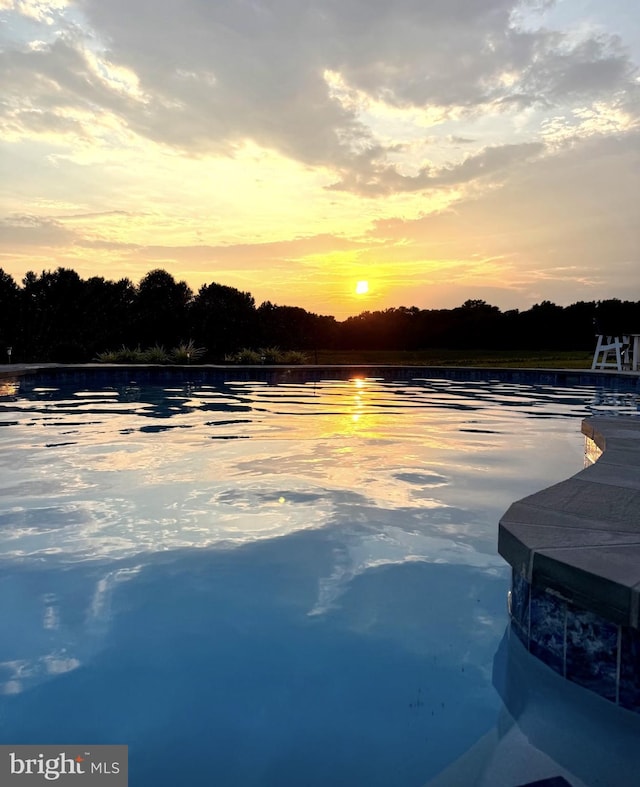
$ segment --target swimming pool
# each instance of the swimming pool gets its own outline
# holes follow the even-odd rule
[[[584,385],[563,388],[482,380],[419,379],[298,379],[293,375],[275,385],[264,379],[107,383],[66,383],[43,375],[0,384],[0,504],[0,741],[10,743],[128,743],[132,785],[425,785],[446,769],[441,783],[480,784],[500,757],[513,769],[524,756],[531,765],[513,781],[504,765],[504,785],[526,782],[548,765],[523,731],[517,739],[496,733],[508,713],[495,676],[508,622],[505,601],[511,572],[496,552],[497,521],[512,501],[579,471],[584,461],[580,419],[593,412],[636,413],[639,394]],[[582,730],[574,729],[562,767],[585,784],[610,783],[571,760],[571,748],[580,753]],[[638,720],[618,708],[606,721],[614,742],[639,732]],[[618,749],[609,752],[619,771],[638,774],[639,757],[630,750],[621,764]],[[486,737],[482,768],[467,758]],[[538,722],[550,708],[544,702],[536,711]]]

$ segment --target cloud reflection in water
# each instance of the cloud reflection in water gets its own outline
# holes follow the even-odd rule
[[[496,521],[512,500],[577,471],[583,463],[579,419],[588,412],[591,393],[440,380],[393,383],[364,379],[274,386],[250,383],[112,388],[101,391],[24,389],[0,399],[0,441],[0,631],[0,680],[5,697],[18,702],[0,724],[4,739],[45,739],[56,728],[61,739],[130,740],[140,783],[170,784],[176,775],[161,756],[156,769],[144,755],[179,743],[191,751],[209,747],[211,734],[226,757],[220,782],[296,784],[311,762],[325,782],[339,767],[360,769],[351,783],[387,784],[405,774],[404,784],[422,783],[473,743],[490,724],[499,704],[490,685],[491,660],[506,622],[504,603],[508,570],[496,554]],[[56,708],[80,699],[89,687],[92,699],[60,721]],[[289,767],[292,745],[299,754],[300,773]]]

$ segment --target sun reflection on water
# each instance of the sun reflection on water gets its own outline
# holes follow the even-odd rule
[[[18,393],[19,387],[19,381],[12,379],[4,379],[0,381],[0,397],[4,396],[9,397],[13,397]]]
[[[484,542],[493,537],[493,520],[479,528],[475,511],[488,505],[491,515],[527,487],[518,468],[528,444],[534,444],[549,421],[529,419],[529,408],[539,405],[539,391],[516,389],[502,392],[509,407],[499,404],[500,385],[459,384],[444,380],[391,384],[357,375],[351,379],[278,385],[235,382],[216,385],[159,387],[129,386],[99,390],[55,390],[42,386],[0,407],[17,424],[2,431],[11,445],[11,459],[0,456],[4,519],[10,525],[0,530],[0,554],[24,558],[47,555],[70,561],[120,558],[147,551],[247,542],[327,525],[342,519],[370,519],[372,510],[391,512],[401,527],[419,528],[433,535],[469,539],[469,521]],[[486,480],[497,473],[510,480],[496,490]],[[547,460],[547,476],[555,472],[553,461]]]

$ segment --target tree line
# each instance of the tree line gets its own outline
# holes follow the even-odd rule
[[[454,309],[425,309],[401,307],[363,313],[340,322],[333,317],[315,314],[299,307],[276,305],[267,301],[256,307],[252,294],[218,283],[204,284],[195,294],[184,281],[177,281],[166,270],[156,269],[146,274],[136,286],[127,278],[114,281],[101,277],[81,278],[74,270],[61,267],[54,271],[28,272],[20,285],[0,268],[0,355],[11,346],[13,362],[90,362],[100,353],[123,346],[175,346],[190,340],[206,349],[202,361],[217,362],[240,349],[277,346],[284,350],[412,350],[438,348],[485,349],[548,349],[591,350],[596,333],[624,333],[640,331],[640,301],[579,301],[563,308],[546,300],[525,311],[513,310],[504,311],[481,300],[469,300]]]

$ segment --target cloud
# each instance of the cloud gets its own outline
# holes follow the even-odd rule
[[[550,38],[523,75],[522,83],[525,91],[541,102],[549,102],[588,97],[594,99],[625,87],[631,88],[637,70],[616,36],[595,34],[567,49],[566,40],[556,34]]]
[[[129,212],[121,210],[110,210],[110,211],[75,213],[68,214],[64,216],[64,220],[72,220],[78,222],[85,222],[92,221],[96,219],[125,218],[130,218],[138,214],[133,214]]]
[[[108,274],[111,266],[138,278],[151,266],[189,267],[196,283],[229,271],[229,283],[281,302],[278,291],[327,300],[359,278],[378,278],[389,300],[403,296],[429,306],[428,293],[468,285],[529,299],[569,295],[571,287],[597,295],[609,287],[608,274],[637,287],[637,146],[640,123],[640,82],[632,56],[635,35],[618,24],[619,2],[600,14],[601,24],[587,17],[579,0],[395,0],[229,0],[220,3],[189,0],[0,0],[3,101],[0,105],[0,164],[7,193],[0,201],[2,246],[23,264],[66,264],[87,272],[95,265]]]
[[[34,246],[63,247],[74,241],[74,234],[56,220],[30,215],[15,215],[5,219],[0,219],[0,245],[12,247],[19,246]]]
[[[69,0],[0,0],[0,11],[5,10],[11,10],[39,22],[43,22],[48,25],[54,24],[56,16],[69,5]]]
[[[149,0],[132,4],[127,0],[79,0],[73,7],[86,28],[66,17],[56,39],[38,48],[7,50],[0,59],[4,85],[11,85],[10,122],[29,132],[91,134],[90,116],[78,116],[77,110],[110,112],[136,134],[194,155],[230,155],[247,140],[313,167],[326,167],[340,174],[339,187],[370,195],[451,185],[445,171],[433,174],[434,161],[415,162],[420,175],[408,177],[392,159],[399,140],[391,145],[366,113],[362,100],[406,112],[439,110],[442,125],[447,119],[476,118],[482,113],[501,114],[533,107],[556,107],[634,89],[634,67],[617,38],[596,32],[577,41],[569,35],[544,29],[525,29],[516,23],[520,4],[513,0],[399,0],[391,5],[380,0],[300,3],[295,0],[230,0],[224,3],[203,3],[198,0],[165,0],[161,7]],[[477,149],[474,155],[446,163],[452,178],[465,173],[484,178],[487,168],[472,169],[490,154]],[[327,81],[326,73],[338,74],[345,87],[363,98],[360,103],[340,97]],[[48,18],[66,4],[60,3],[31,3],[31,16]],[[470,143],[470,137],[446,130],[446,135]]]
[[[488,178],[495,183],[498,176],[506,170],[511,173],[518,163],[537,158],[544,150],[543,143],[533,143],[514,144],[485,148],[478,153],[467,157],[458,164],[438,168],[426,167],[422,169],[414,176],[401,175],[393,166],[385,165],[371,166],[371,162],[365,157],[363,161],[364,166],[359,170],[354,167],[346,170],[341,180],[329,187],[333,189],[356,192],[362,195],[380,195],[403,191],[420,191],[463,184],[476,180]]]
[[[133,106],[143,101],[133,88],[128,93],[123,87],[124,83],[111,77],[106,61],[101,64],[76,40],[63,36],[46,45],[29,49],[6,49],[0,53],[0,71],[5,89],[0,121],[10,133],[14,134],[21,128],[27,136],[32,132],[59,134],[65,132],[88,138],[95,136],[96,117],[105,111],[125,120],[134,117]],[[131,83],[135,86],[135,79],[131,78]]]
[[[499,287],[504,283],[514,294],[512,305],[524,299],[529,303],[546,298],[561,303],[620,296],[621,281],[628,298],[640,291],[640,236],[636,221],[638,184],[637,174],[640,170],[640,130],[621,138],[588,138],[520,168],[504,186],[478,198],[466,198],[447,210],[415,220],[387,219],[375,223],[370,237],[389,248],[394,244],[408,258],[423,262],[425,272],[434,271],[429,262],[434,259],[445,265],[447,285],[472,291],[473,287]],[[445,280],[436,267],[430,281],[443,285]]]
[[[209,270],[213,276],[219,269],[236,271],[287,270],[313,256],[351,251],[367,247],[364,243],[331,235],[320,235],[296,238],[285,241],[262,243],[240,243],[220,245],[164,245],[130,246],[131,250],[137,259],[156,262],[163,261],[169,264],[189,265],[192,271],[202,273]],[[87,246],[94,244],[82,243]]]

